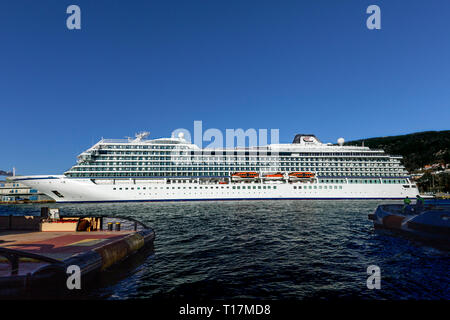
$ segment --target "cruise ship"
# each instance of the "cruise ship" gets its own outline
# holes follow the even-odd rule
[[[58,202],[86,202],[232,200],[319,199],[398,199],[417,196],[418,191],[401,162],[401,156],[389,155],[382,150],[373,150],[367,147],[345,145],[342,138],[338,139],[338,144],[322,143],[314,134],[297,134],[291,144],[270,144],[263,146],[215,149],[201,148],[185,139],[181,132],[177,137],[150,139],[145,131],[134,138],[115,140],[103,139],[79,155],[77,163],[62,175],[30,176],[18,176],[11,178],[49,196]]]

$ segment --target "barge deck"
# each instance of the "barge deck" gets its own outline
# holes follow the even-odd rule
[[[51,286],[63,290],[67,290],[66,282],[70,273],[69,266],[78,266],[80,271],[80,278],[84,280],[93,275],[106,269],[143,249],[153,245],[155,234],[153,230],[138,222],[127,218],[109,217],[63,217],[55,219],[46,219],[34,216],[1,216],[0,221],[0,296],[7,296],[33,292],[39,292],[40,288]]]

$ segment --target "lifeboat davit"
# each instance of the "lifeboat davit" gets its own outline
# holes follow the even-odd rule
[[[310,172],[292,172],[290,173],[289,174],[289,179],[292,180],[309,179],[311,179],[315,177],[315,174]]]
[[[284,179],[284,175],[281,173],[275,173],[273,174],[267,174],[263,175],[263,178],[267,180],[282,180]]]
[[[249,180],[257,179],[259,177],[259,173],[255,172],[235,172],[237,173],[232,174],[232,179],[236,179],[238,180],[242,179]]]

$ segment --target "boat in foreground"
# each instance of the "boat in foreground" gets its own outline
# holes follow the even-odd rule
[[[435,242],[442,245],[447,248],[450,248],[450,208],[444,206],[426,205],[417,212],[416,207],[411,205],[407,206],[396,204],[379,205],[373,214],[369,214],[369,219],[373,221],[375,229],[384,229],[396,232],[422,240]]]
[[[0,216],[0,297],[32,297],[43,294],[51,295],[68,293],[67,280],[72,268],[78,268],[80,279],[84,286],[92,276],[147,248],[151,249],[155,236],[154,231],[143,224],[130,218],[97,216],[62,217],[50,209],[51,216]]]

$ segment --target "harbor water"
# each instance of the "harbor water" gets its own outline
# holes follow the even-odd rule
[[[157,232],[152,253],[130,259],[123,265],[114,267],[101,275],[97,284],[86,293],[86,298],[115,299],[146,298],[159,299],[193,299],[218,300],[238,298],[257,299],[332,299],[336,298],[379,299],[450,299],[450,257],[448,252],[384,232],[374,232],[372,223],[366,218],[378,205],[390,201],[361,200],[317,201],[308,200],[295,201],[282,200],[278,201],[233,201],[77,204],[51,204],[50,207],[59,207],[62,215],[96,214],[101,215],[121,215],[139,219]],[[0,206],[0,214],[39,215],[41,205],[18,205],[14,206]],[[381,289],[367,289],[367,267],[377,265],[381,271]]]

